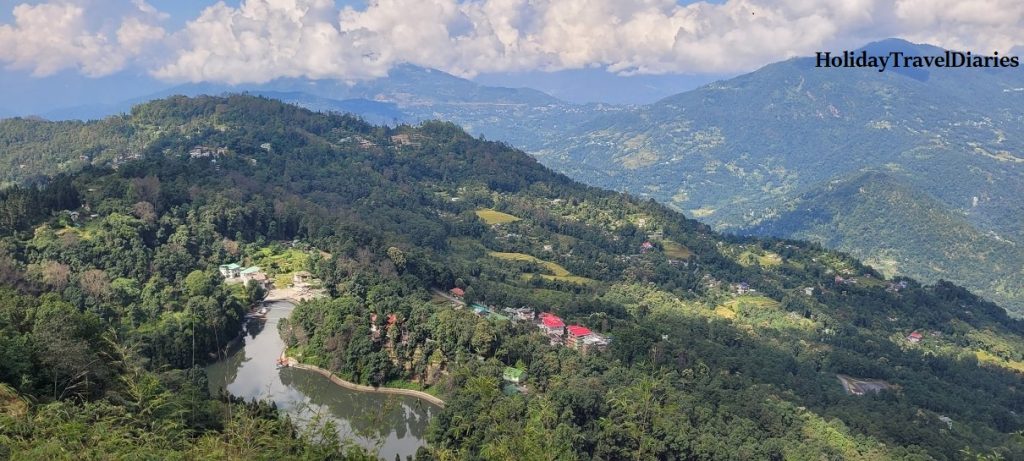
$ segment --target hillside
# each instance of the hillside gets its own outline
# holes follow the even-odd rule
[[[332,297],[299,305],[282,332],[292,355],[357,383],[420,388],[446,399],[421,459],[822,459],[958,459],[970,453],[1022,458],[1024,326],[997,307],[949,283],[925,286],[908,279],[887,279],[848,256],[796,241],[726,238],[660,204],[578,184],[506,145],[473,138],[452,124],[433,122],[414,127],[374,127],[349,116],[318,114],[261,97],[171,98],[138,106],[129,115],[91,124],[55,123],[22,135],[26,143],[51,142],[56,147],[112,129],[140,151],[113,169],[93,167],[39,189],[8,189],[0,194],[0,282],[18,295],[0,297],[0,343],[8,359],[0,369],[0,380],[33,400],[27,410],[7,411],[19,421],[63,407],[124,408],[122,366],[101,351],[67,345],[69,361],[55,361],[45,352],[66,344],[137,344],[141,365],[170,374],[216,351],[237,325],[240,306],[254,295],[224,286],[216,266],[238,260],[256,261],[285,248],[310,248],[304,262]],[[46,432],[16,432],[0,424],[0,442],[17,439],[16,456],[43,442]],[[550,337],[529,320],[536,312],[558,315],[573,328]],[[197,432],[214,438],[217,424],[206,426],[193,410],[181,419]],[[479,314],[436,295],[458,287]],[[180,384],[166,377],[153,387],[174,392]],[[73,453],[82,448],[59,438],[50,444]],[[502,385],[513,366],[522,387]],[[107,343],[98,340],[96,331],[111,331]],[[605,340],[591,343],[565,334]]]
[[[991,232],[984,233],[971,224],[964,215],[951,211],[929,195],[907,184],[905,180],[883,172],[868,172],[846,179],[833,181],[787,202],[778,215],[740,232],[761,236],[783,235],[805,240],[820,242],[829,247],[849,252],[889,276],[900,274],[920,274],[928,280],[957,280],[973,290],[984,292],[1003,305],[1016,307],[1016,294],[1024,292],[1024,269],[1019,263],[1024,260],[1024,251],[1017,245]]]
[[[994,234],[1005,241],[1024,242],[1024,207],[1018,199],[1024,192],[1024,140],[1020,132],[1024,76],[1014,70],[936,69],[880,73],[872,69],[815,69],[813,58],[798,58],[766,66],[758,71],[668,98],[632,112],[597,117],[572,134],[558,139],[536,154],[544,164],[588,183],[651,197],[721,229],[736,231],[775,217],[790,202],[824,184],[865,171],[883,171],[935,199],[947,215],[962,215],[974,234]],[[910,275],[934,282],[936,271],[919,271],[912,268],[935,264],[948,274],[987,273],[989,268],[966,260],[914,261],[912,256],[932,252],[913,239],[893,238],[882,243],[904,255],[897,262]],[[981,294],[1003,301],[1017,313],[1024,309],[1024,291],[994,291],[991,286],[974,284]],[[942,50],[892,39],[867,46],[872,51],[901,50],[911,54],[934,54]],[[896,203],[883,204],[878,216],[896,216],[901,212]],[[867,234],[895,236],[895,232],[877,226],[864,229]],[[839,242],[845,235],[829,232],[821,241]],[[784,223],[767,226],[777,230],[792,228]],[[1017,285],[1012,280],[1002,279],[1003,287]],[[957,283],[967,283],[967,278],[953,278]],[[871,220],[880,226],[885,220]]]

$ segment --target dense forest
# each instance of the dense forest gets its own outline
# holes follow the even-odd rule
[[[252,294],[224,283],[216,266],[259,257],[266,249],[301,240],[311,249],[305,263],[331,296],[300,304],[280,329],[292,356],[358,383],[422,389],[447,401],[416,459],[1024,459],[1024,400],[1020,395],[1024,365],[1024,326],[999,308],[946,281],[926,286],[906,278],[890,279],[846,255],[804,242],[723,236],[658,204],[574,183],[506,145],[473,138],[453,124],[434,122],[394,128],[375,127],[347,115],[315,113],[259,97],[171,98],[138,106],[128,115],[93,124],[57,124],[20,134],[28,142],[64,131],[119,130],[137,150],[114,168],[99,166],[0,191],[0,383],[0,451],[15,458],[48,459],[134,455],[143,458],[354,458],[373,456],[338,439],[330,426],[298,427],[266,405],[209,394],[202,369],[236,337]],[[542,333],[531,319],[535,313],[552,313],[607,339],[607,347],[572,348]],[[440,295],[458,287],[465,302],[494,312],[482,315]],[[849,382],[871,382],[880,391],[846,392]],[[508,368],[524,372],[515,386],[508,382]]]

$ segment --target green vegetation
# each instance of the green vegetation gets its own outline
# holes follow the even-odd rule
[[[657,203],[574,183],[508,146],[472,138],[453,125],[434,122],[394,129],[374,127],[344,115],[314,113],[260,98],[233,96],[225,98],[173,98],[140,106],[126,119],[165,134],[144,148],[142,158],[113,169],[91,168],[39,188],[12,189],[0,198],[5,221],[0,247],[0,330],[0,380],[13,390],[2,399],[11,415],[32,414],[36,426],[0,423],[0,445],[20,458],[49,457],[59,442],[64,457],[90,457],[136,433],[156,458],[187,458],[205,448],[212,457],[248,456],[256,446],[279,458],[326,459],[360,455],[339,442],[296,431],[267,409],[267,428],[252,433],[240,405],[205,396],[201,366],[237,335],[242,305],[216,273],[217,265],[245,260],[294,271],[303,257],[274,246],[297,240],[310,245],[305,268],[322,281],[330,297],[300,304],[280,327],[292,355],[357,383],[421,388],[446,400],[417,459],[957,459],[979,455],[1012,459],[1024,458],[1024,382],[1014,363],[1024,361],[1024,325],[1003,310],[946,281],[926,286],[909,279],[888,279],[851,257],[811,243],[721,236]],[[576,350],[553,342],[530,322],[485,318],[433,294],[463,288],[466,303],[552,313],[611,339],[606,349]],[[895,385],[877,394],[846,395],[836,375]],[[502,378],[508,366],[524,370],[526,392],[504,392]],[[197,144],[228,147],[216,162],[186,155]],[[492,227],[476,213],[484,208],[522,218]],[[417,143],[393,147],[388,141],[398,132],[415,136]],[[523,274],[588,278],[587,285]],[[915,344],[905,338],[913,330],[925,337]],[[76,436],[93,426],[87,446]],[[756,264],[740,264],[741,254],[753,255]],[[68,223],[71,210],[88,218]],[[29,398],[28,409],[10,395]]]
[[[491,209],[480,209],[475,211],[475,214],[488,225],[494,225],[505,224],[515,222],[521,220],[518,217]]]

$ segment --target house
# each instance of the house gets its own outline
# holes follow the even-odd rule
[[[610,341],[605,337],[594,333],[589,336],[583,338],[583,344],[580,350],[584,353],[588,353],[592,350],[604,351],[607,347]]]
[[[733,289],[737,294],[742,295],[757,291],[755,289],[751,288],[749,284],[745,282],[741,282],[733,285]]]
[[[521,369],[513,367],[505,367],[503,371],[502,377],[504,381],[515,384],[520,384],[524,377],[525,371]]]
[[[646,241],[641,244],[641,253],[645,253],[653,249],[654,248],[654,244],[649,241]]]
[[[257,266],[254,266],[239,270],[239,276],[244,284],[252,280],[258,280],[266,281],[266,275],[262,273],[261,268]]]
[[[582,349],[584,339],[593,335],[592,331],[585,327],[580,325],[570,325],[567,329],[568,335],[566,341],[566,346],[577,349]]]
[[[293,274],[292,280],[293,278],[293,284],[297,286],[305,285],[309,283],[312,278],[312,274],[307,271],[298,271]]]
[[[216,149],[205,146],[195,146],[189,153],[190,158],[194,159],[212,157],[220,155],[227,155],[227,148],[223,147],[217,148]]]
[[[491,312],[487,307],[477,303],[475,303],[470,306],[474,313],[480,316],[488,316]]]
[[[535,317],[534,312],[532,308],[505,308],[504,311],[508,314],[514,319],[518,321],[533,321]]]
[[[219,265],[219,271],[222,276],[227,279],[232,279],[236,278],[240,276],[241,268],[239,264],[234,263]]]
[[[804,294],[807,296],[813,296],[814,294],[814,288],[812,287],[805,287],[804,290]]]
[[[450,295],[458,299],[463,299],[465,295],[465,291],[461,288],[456,287],[449,290]]]
[[[562,319],[553,314],[547,313],[541,313],[540,318],[541,322],[540,327],[544,332],[550,336],[556,336],[560,338],[564,334],[565,325]]]
[[[907,336],[907,340],[911,343],[916,343],[920,342],[923,338],[923,336],[920,332],[914,331]]]

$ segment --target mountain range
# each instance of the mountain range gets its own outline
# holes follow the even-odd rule
[[[201,84],[186,85],[114,106],[89,107],[46,114],[51,118],[85,118],[124,111],[143,100],[175,94],[219,94],[242,91],[278,99],[318,111],[355,112],[373,123],[393,125],[440,118],[458,123],[470,132],[522,148],[553,169],[590,184],[649,197],[730,233],[812,239],[865,259],[889,275],[904,274],[930,281],[945,279],[964,284],[1016,313],[1024,312],[1024,264],[1019,247],[1024,241],[1024,206],[1024,158],[1020,128],[1024,111],[1024,79],[1016,70],[941,69],[817,69],[812,58],[795,58],[642,106],[568,103],[535,90],[491,87],[429,69],[400,65],[385,79],[351,85],[339,82],[288,79],[252,86]],[[131,146],[83,142],[71,152],[24,151],[15,138],[2,145],[8,173],[0,181],[10,182],[131,155]],[[870,53],[940,54],[940,49],[893,39],[864,46]],[[6,133],[30,121],[0,122]]]

